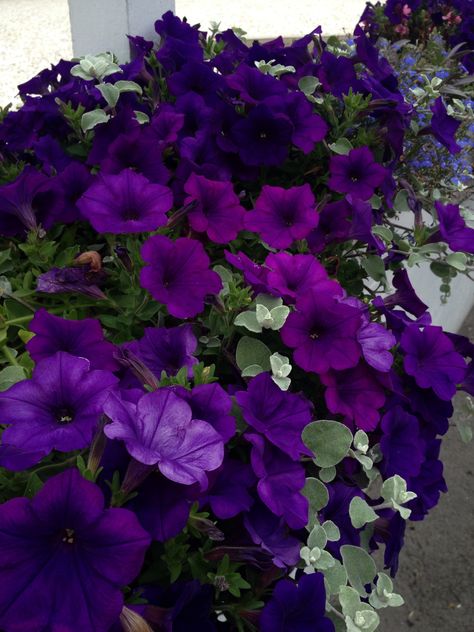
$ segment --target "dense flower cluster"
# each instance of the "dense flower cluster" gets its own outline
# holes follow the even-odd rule
[[[417,257],[435,252],[445,270],[470,271],[474,234],[460,206],[443,199],[422,215],[420,202],[398,174],[415,108],[402,94],[396,72],[359,26],[349,53],[330,48],[317,29],[288,46],[282,39],[249,45],[233,31],[205,33],[167,12],[155,25],[160,44],[131,36],[134,60],[120,67],[109,53],[60,63],[19,87],[23,104],[17,111],[3,112],[0,127],[0,268],[3,369],[0,373],[0,553],[0,628],[6,632],[114,632],[122,630],[332,632],[337,618],[351,631],[376,629],[378,608],[402,604],[389,576],[377,571],[369,554],[383,546],[385,566],[395,576],[407,519],[422,520],[446,489],[438,452],[453,409],[451,400],[460,387],[473,394],[474,344],[433,324],[426,305],[415,294],[406,267]],[[441,97],[434,102],[428,133],[457,153],[457,124]],[[398,230],[397,214],[406,209],[417,229]]]

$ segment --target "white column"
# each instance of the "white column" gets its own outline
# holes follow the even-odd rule
[[[156,34],[154,30],[154,22],[164,13],[169,10],[175,11],[175,0],[68,0],[74,57],[109,51],[117,55],[121,63],[129,60],[130,53],[127,35],[141,35],[149,39],[156,39]]]

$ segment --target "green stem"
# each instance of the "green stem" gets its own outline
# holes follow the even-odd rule
[[[2,347],[2,349],[4,355],[8,361],[10,365],[17,366],[19,366],[19,364],[15,357],[7,346]]]

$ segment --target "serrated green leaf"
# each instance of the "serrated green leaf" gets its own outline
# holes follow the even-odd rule
[[[346,456],[352,443],[353,437],[351,431],[343,424],[336,421],[328,420],[322,420],[313,422],[304,428],[302,435],[303,442],[314,454],[316,463],[319,467],[326,468],[336,465]]]

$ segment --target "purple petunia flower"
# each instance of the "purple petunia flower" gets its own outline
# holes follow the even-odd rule
[[[378,424],[380,417],[379,411],[385,402],[385,394],[384,389],[378,379],[375,371],[361,361],[356,367],[343,371],[336,372],[332,371],[320,376],[321,380],[326,387],[325,398],[328,409],[333,413],[339,413],[345,416],[347,423],[354,422],[357,427],[367,431],[373,430]]]
[[[104,283],[105,275],[104,270],[95,271],[90,269],[90,266],[82,266],[78,267],[62,268],[53,267],[49,271],[38,276],[37,281],[37,291],[51,294],[62,293],[77,293],[85,295],[95,299],[106,299],[106,296],[98,285]]]
[[[276,166],[281,164],[286,160],[293,132],[293,126],[287,116],[278,113],[274,114],[266,104],[258,104],[249,114],[246,118],[241,120],[234,125],[231,131],[231,136],[242,162],[249,166]]]
[[[41,308],[35,314],[29,325],[30,331],[34,332],[35,336],[27,342],[26,347],[32,358],[36,363],[53,355],[60,350],[75,356],[83,357],[89,360],[91,369],[100,369],[114,371],[119,367],[114,358],[115,346],[111,343],[105,340],[100,323],[97,319],[70,320],[56,316]]]
[[[78,203],[82,216],[88,220],[97,232],[106,232],[116,234],[146,232],[152,231],[167,223],[166,213],[171,209],[173,200],[171,191],[163,185],[151,183],[143,176],[128,169],[117,175],[104,175],[86,191]]]
[[[417,498],[414,499],[407,505],[412,511],[410,519],[415,521],[422,520],[430,510],[438,504],[441,492],[446,493],[448,490],[443,474],[443,464],[439,459],[439,454],[441,445],[441,441],[438,439],[429,442],[425,454],[425,460],[422,465],[419,475],[410,479],[410,490],[417,494]]]
[[[453,344],[440,327],[432,326],[427,326],[422,330],[415,326],[411,326],[406,328],[401,337],[401,347],[405,355],[404,360],[404,368],[408,375],[412,375],[420,388],[432,388],[438,397],[443,400],[451,400],[456,392],[456,386],[462,382],[466,373],[467,366],[463,356],[456,352]]]
[[[324,287],[337,286],[336,282],[329,280],[326,270],[322,264],[312,255],[302,254],[293,255],[285,252],[268,255],[265,261],[265,266],[269,271],[267,275],[267,285],[287,302],[294,303],[298,296],[304,295],[309,291],[324,284]]]
[[[213,472],[209,475],[210,483],[210,488],[208,493],[204,499],[201,499],[202,504],[209,504],[213,513],[220,519],[229,519],[234,517],[240,513],[249,510],[254,501],[249,492],[249,488],[254,485],[256,480],[253,472],[249,465],[233,459],[227,459],[221,467]]]
[[[107,632],[120,614],[124,601],[122,588],[132,581],[140,571],[150,539],[132,512],[125,509],[104,509],[104,498],[98,487],[85,479],[73,468],[49,479],[33,499],[15,498],[0,506],[0,582],[2,586],[0,597],[0,627],[8,632],[39,632],[43,630],[93,630],[97,632]]]
[[[396,337],[382,325],[374,322],[369,322],[368,317],[366,321],[357,333],[357,339],[361,347],[363,357],[368,364],[375,369],[382,372],[387,372],[391,369],[394,359],[390,351],[396,344]]]
[[[361,349],[357,339],[357,333],[361,325],[361,310],[340,301],[334,294],[334,288],[325,286],[321,291],[313,290],[298,298],[296,304],[297,311],[290,314],[281,331],[282,341],[289,347],[295,349],[293,356],[296,363],[304,370],[319,373],[324,373],[331,369],[342,370],[354,367],[357,363],[361,354]]]
[[[351,521],[349,511],[350,503],[354,497],[365,498],[363,493],[356,485],[349,485],[340,481],[335,481],[326,486],[329,493],[329,500],[327,504],[318,515],[319,520],[322,522],[329,520],[333,521],[338,527],[340,531],[340,539],[336,542],[328,542],[327,549],[333,554],[338,554],[341,546],[347,544],[358,546],[360,545],[360,534],[359,529],[354,528]]]
[[[315,208],[315,198],[308,183],[288,189],[268,185],[264,185],[252,211],[245,216],[245,226],[247,230],[256,232],[271,246],[277,248],[288,248],[294,241],[305,238],[318,224],[318,215]]]
[[[63,352],[59,352],[38,363],[31,379],[18,382],[0,394],[0,422],[9,426],[3,433],[2,440],[6,444],[26,450],[40,451],[45,455],[54,449],[64,452],[85,448],[90,444],[103,412],[103,405],[113,387],[119,382],[109,371],[91,370],[89,361]]]
[[[223,182],[211,180],[203,176],[192,173],[183,187],[188,195],[184,201],[185,205],[194,203],[187,215],[191,228],[198,232],[206,232],[210,240],[216,243],[226,244],[236,238],[239,231],[243,229],[243,218],[245,212],[238,197],[235,193],[231,182]]]
[[[251,457],[252,467],[259,480],[257,487],[258,494],[267,507],[277,516],[282,516],[290,528],[297,529],[303,528],[308,523],[308,503],[306,497],[302,495],[301,491],[305,484],[305,472],[300,463],[295,462],[280,450],[268,443],[261,435],[246,433],[245,438],[252,444]]]
[[[384,305],[388,308],[398,305],[415,316],[419,317],[426,312],[428,308],[419,298],[416,294],[414,289],[410,281],[407,271],[404,269],[395,271],[393,279],[393,284],[397,291],[393,294],[384,298],[383,301]]]
[[[459,206],[450,204],[444,205],[439,202],[435,202],[435,206],[439,222],[439,233],[442,240],[446,242],[453,251],[462,251],[467,253],[474,254],[474,229],[467,226],[465,220],[461,215]]]
[[[239,252],[235,254],[228,251],[224,251],[226,261],[239,270],[243,272],[244,279],[247,284],[252,287],[255,293],[267,293],[268,291],[267,277],[268,271],[264,266],[260,266],[253,261],[243,252]]]
[[[430,129],[432,133],[439,142],[448,149],[451,154],[458,154],[461,150],[461,146],[456,142],[455,137],[457,131],[461,123],[453,117],[448,115],[442,97],[438,97],[430,107],[433,114],[431,121]]]
[[[188,377],[192,376],[193,372],[192,368],[199,360],[193,355],[197,347],[197,340],[190,325],[183,325],[178,327],[166,328],[145,328],[144,336],[139,340],[125,345],[149,368],[159,380],[163,370],[169,376],[174,376],[181,368],[186,366],[188,370]]]
[[[400,406],[395,406],[384,415],[381,422],[382,437],[380,442],[380,446],[384,459],[382,466],[385,479],[397,474],[406,479],[418,475],[425,457],[424,452],[425,444],[420,435],[420,426],[417,418],[407,412]]]
[[[140,275],[140,284],[151,293],[154,299],[166,305],[170,314],[178,318],[191,318],[204,310],[204,300],[207,295],[217,294],[222,287],[221,279],[217,273],[209,269],[209,258],[200,242],[186,238],[180,238],[175,241],[161,235],[156,235],[149,238],[144,244],[141,250],[141,257],[148,265],[143,268]]]
[[[355,199],[368,200],[374,193],[376,188],[381,185],[386,176],[386,169],[375,161],[372,153],[368,147],[358,147],[360,148],[351,149],[348,155],[336,155],[331,157],[330,164],[330,177],[328,183],[330,189],[337,192],[352,195]]]
[[[325,616],[326,600],[326,593],[323,573],[314,573],[300,576],[297,585],[294,581],[287,579],[282,579],[276,585],[270,600],[263,609],[260,619],[260,628],[262,632],[334,632],[334,625],[330,619]]]
[[[115,394],[110,395],[104,407],[105,413],[113,422],[105,426],[104,431],[107,437],[124,441],[130,455],[139,462],[148,466],[157,466],[163,475],[174,482],[189,485],[198,482],[204,490],[207,485],[206,471],[212,471],[222,464],[224,450],[221,436],[206,422],[198,419],[193,419],[191,407],[169,389],[160,389],[154,392],[143,395],[136,404],[123,400]]]
[[[246,391],[239,391],[236,395],[236,401],[241,408],[245,421],[255,430],[261,433],[271,442],[292,458],[297,461],[302,454],[308,454],[308,450],[304,445],[301,438],[302,430],[312,421],[312,404],[301,395],[282,391],[273,381],[269,373],[265,372],[258,375],[251,380]]]

